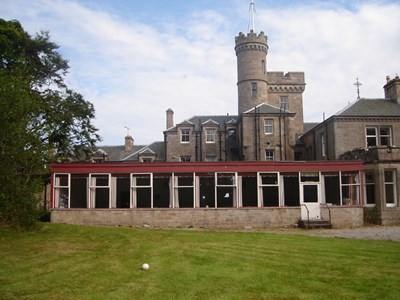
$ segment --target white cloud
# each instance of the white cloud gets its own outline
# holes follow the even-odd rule
[[[305,121],[321,120],[323,111],[328,116],[335,113],[357,97],[356,88],[353,84],[358,76],[362,83],[361,90],[361,97],[384,97],[382,87],[385,83],[385,77],[388,73],[393,76],[399,71],[400,24],[398,16],[400,12],[400,4],[367,4],[359,5],[357,10],[351,11],[340,8],[327,8],[299,7],[278,13],[274,11],[263,11],[261,20],[272,34],[271,49],[269,57],[270,67],[279,69],[305,71],[307,87],[304,96]]]
[[[63,56],[70,61],[71,68],[67,84],[94,104],[96,111],[96,124],[104,138],[103,144],[122,144],[126,131],[123,127],[128,125],[137,145],[163,139],[162,132],[165,128],[165,109],[172,108],[175,112],[175,121],[180,122],[194,115],[237,113],[236,60],[234,49],[234,36],[247,27],[247,10],[240,16],[235,7],[225,11],[213,11],[213,6],[205,11],[195,11],[176,19],[171,17],[157,22],[158,26],[141,22],[136,17],[137,9],[129,12],[133,15],[128,19],[101,9],[90,9],[81,2],[62,0],[12,1],[5,0],[3,18],[20,20],[24,28],[32,34],[42,29],[49,29],[53,41],[60,45]],[[352,10],[327,2],[322,5],[299,5],[284,9],[280,7],[258,7],[257,12],[258,29],[265,31],[269,38],[268,70],[273,71],[305,71],[307,87],[304,96],[304,112],[306,121],[321,121],[323,111],[328,116],[340,110],[357,96],[353,84],[358,76],[362,83],[361,96],[370,97],[382,97],[386,74],[393,76],[399,71],[400,61],[398,50],[400,46],[400,4],[381,2],[363,2]],[[237,1],[233,4],[242,7],[244,3]]]

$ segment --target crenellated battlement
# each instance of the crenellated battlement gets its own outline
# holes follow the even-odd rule
[[[235,39],[235,50],[237,55],[239,52],[251,50],[254,51],[262,51],[266,53],[268,52],[267,36],[261,31],[258,35],[252,31],[249,31],[251,32],[246,35],[241,32],[239,34]]]
[[[267,72],[267,76],[269,85],[294,85],[304,85],[305,83],[305,79],[304,72],[286,72],[288,73],[280,72]]]

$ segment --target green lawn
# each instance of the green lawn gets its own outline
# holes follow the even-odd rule
[[[30,232],[12,232],[0,229],[0,299],[400,299],[400,243],[385,241],[372,241],[320,238],[298,235],[287,235],[260,233],[168,230],[75,226],[44,223],[39,230]],[[139,268],[144,261],[150,264],[150,271],[143,271]]]

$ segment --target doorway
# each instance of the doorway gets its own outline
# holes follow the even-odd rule
[[[304,220],[311,219],[309,220],[321,219],[321,214],[320,209],[321,195],[320,174],[315,172],[308,172],[306,173],[301,173],[300,184],[300,196],[301,214],[301,218]]]

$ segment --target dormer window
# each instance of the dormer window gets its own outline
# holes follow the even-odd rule
[[[190,141],[190,130],[188,129],[182,129],[181,132],[181,143],[189,143]]]
[[[206,143],[215,143],[216,139],[216,130],[214,129],[206,129]]]

